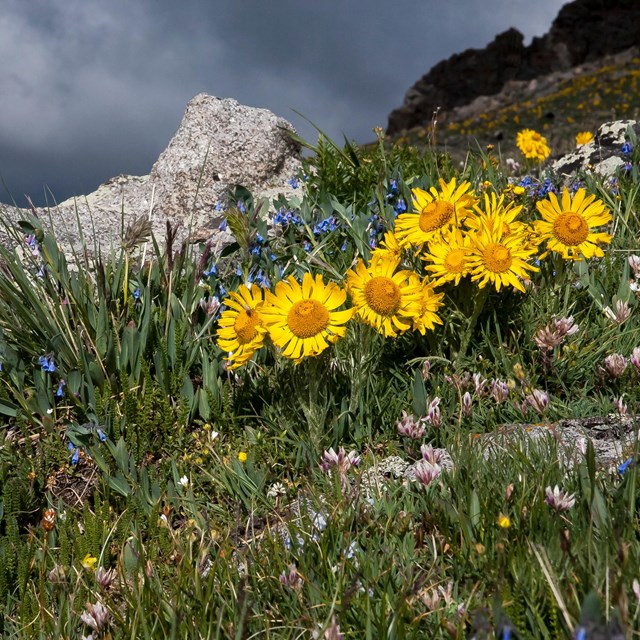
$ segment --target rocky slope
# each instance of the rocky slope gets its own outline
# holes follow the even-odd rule
[[[429,124],[436,110],[448,112],[457,107],[467,105],[480,96],[491,96],[501,93],[510,81],[528,81],[559,72],[566,72],[585,63],[596,63],[606,56],[624,51],[640,43],[640,3],[635,0],[575,0],[562,7],[549,32],[541,38],[534,38],[530,46],[524,46],[523,35],[513,28],[499,35],[483,50],[470,49],[437,64],[407,92],[403,105],[390,113],[387,132],[391,135]]]
[[[446,111],[439,111],[436,120],[388,137],[388,142],[401,141],[421,148],[434,147],[445,150],[458,160],[463,160],[468,151],[492,144],[506,157],[521,157],[515,146],[516,133],[523,128],[533,128],[543,133],[549,142],[553,160],[575,149],[575,135],[581,131],[596,132],[603,123],[620,120],[640,120],[640,47],[633,47],[620,53],[525,81],[509,80],[498,94],[477,97],[469,103]]]

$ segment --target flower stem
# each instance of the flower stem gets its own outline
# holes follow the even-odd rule
[[[472,313],[468,321],[466,329],[462,337],[459,351],[455,360],[457,368],[461,364],[461,360],[465,357],[480,314],[484,307],[486,301],[489,295],[489,287],[485,286],[479,290],[474,299],[474,305]]]

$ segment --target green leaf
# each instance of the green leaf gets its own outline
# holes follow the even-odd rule
[[[121,437],[115,446],[109,439],[106,443],[112,454],[117,466],[121,471],[128,472],[129,470],[129,455],[125,440]]]
[[[413,402],[412,409],[415,416],[420,417],[427,415],[427,396],[423,378],[420,370],[416,369],[414,377],[413,388]]]
[[[221,251],[220,256],[222,258],[226,257],[236,252],[240,249],[240,246],[238,242],[234,242],[228,245]]]
[[[596,482],[595,478],[596,474],[596,456],[594,447],[592,441],[588,438],[587,443],[586,460],[589,477],[589,480],[592,492],[595,494]]]
[[[17,409],[14,405],[10,405],[6,404],[6,401],[0,401],[0,414],[5,415],[9,417],[16,417],[17,413]]]
[[[124,497],[128,497],[133,493],[129,484],[122,474],[119,471],[116,476],[110,476],[108,479],[109,486],[113,489],[119,494]]]

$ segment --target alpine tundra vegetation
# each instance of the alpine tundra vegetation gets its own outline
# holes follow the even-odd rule
[[[0,245],[0,633],[6,638],[563,638],[637,638],[640,625],[640,544],[637,418],[640,399],[639,147],[632,127],[627,128],[623,167],[612,177],[588,170],[559,176],[549,166],[546,138],[528,128],[518,134],[519,157],[504,158],[491,147],[471,149],[461,163],[432,147],[423,152],[379,134],[376,146],[340,148],[322,135],[289,183],[293,195],[265,200],[238,186],[214,206],[232,240],[217,252],[208,241],[173,246],[170,229],[162,244],[139,223],[126,230],[119,250],[64,253],[41,218],[25,214],[18,225],[6,221],[4,231],[19,250]],[[577,144],[594,144],[576,125]],[[89,250],[98,243],[89,233],[81,237]]]

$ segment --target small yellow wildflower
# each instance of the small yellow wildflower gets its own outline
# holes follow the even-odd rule
[[[501,513],[498,518],[497,522],[500,527],[504,529],[506,529],[510,527],[511,526],[511,522],[510,518],[506,515]]]
[[[88,570],[94,571],[96,570],[96,566],[98,559],[89,553],[87,553],[81,563],[84,568]]]
[[[525,373],[523,368],[521,364],[516,362],[513,366],[513,370],[514,374],[518,380],[524,380],[525,376]]]
[[[246,462],[247,458],[247,453],[243,451],[240,451],[238,454],[238,460],[242,463]]]
[[[516,145],[526,158],[540,162],[543,162],[550,154],[550,150],[547,144],[546,138],[536,131],[529,129],[525,129],[517,133],[516,140]]]
[[[594,136],[591,132],[587,131],[582,131],[584,132],[579,132],[576,136],[576,146],[581,146],[589,143],[594,140]]]
[[[526,192],[525,188],[519,185],[513,187],[513,193],[517,196],[524,194]]]

